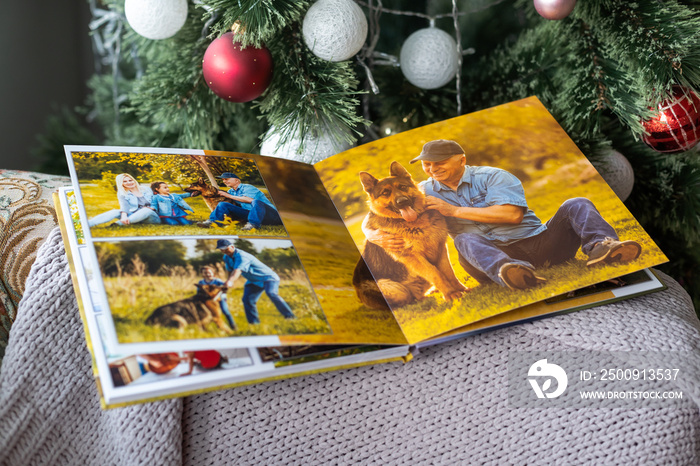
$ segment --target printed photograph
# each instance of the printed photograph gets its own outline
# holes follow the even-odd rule
[[[93,237],[212,235],[288,236],[283,223],[254,160],[240,157],[118,152],[72,152],[72,159],[80,184],[81,197],[87,214],[87,223]]]
[[[350,150],[315,165],[363,257],[356,265],[353,283],[358,298],[368,309],[389,305],[410,341],[417,341],[490,316],[665,262],[666,258],[578,148],[539,101],[533,97],[394,135]]]
[[[276,367],[281,367],[301,364],[321,360],[325,360],[369,352],[384,348],[383,346],[371,345],[304,345],[298,346],[262,347],[256,349],[262,362],[273,362]]]
[[[133,241],[103,241],[94,243],[110,313],[119,343],[137,343],[192,339],[270,335],[321,334],[332,333],[327,320],[290,240],[222,237],[210,239],[180,239]]]
[[[141,354],[110,358],[109,363],[110,373],[114,387],[120,387],[130,385],[143,385],[183,377],[196,377],[201,374],[238,369],[254,365],[247,348],[243,348],[231,349],[206,350],[149,354]]]
[[[389,344],[406,341],[391,311],[387,309],[369,309],[357,300],[352,282],[354,267],[361,255],[313,166],[291,160],[266,157],[259,157],[256,161],[267,182],[267,186],[284,216],[285,226],[308,275],[333,331],[331,335],[297,335],[280,337],[282,345],[364,344],[368,343]]]

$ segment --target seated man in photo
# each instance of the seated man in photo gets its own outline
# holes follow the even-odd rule
[[[629,262],[641,255],[641,245],[634,240],[620,241],[613,227],[604,220],[592,202],[585,198],[568,199],[559,208],[552,218],[544,224],[528,206],[522,184],[514,175],[502,169],[484,166],[468,166],[465,152],[459,144],[450,140],[435,140],[425,144],[420,155],[413,159],[411,163],[420,161],[424,172],[430,178],[419,185],[426,195],[427,208],[437,210],[446,217],[449,233],[459,254],[460,265],[481,284],[494,283],[513,289],[526,289],[544,283],[545,279],[535,275],[535,268],[562,263],[574,258],[579,248],[588,256],[587,266]],[[380,230],[370,230],[363,224],[363,230],[368,240],[388,250],[399,250],[404,246],[401,239]]]
[[[235,173],[225,172],[219,177],[229,189],[227,191],[219,190],[220,195],[236,202],[235,203],[219,202],[207,221],[197,223],[201,227],[210,227],[213,222],[220,224],[228,217],[235,221],[246,221],[245,225],[240,229],[247,231],[259,228],[263,225],[281,225],[282,222],[275,207],[259,189],[252,185],[243,183]]]

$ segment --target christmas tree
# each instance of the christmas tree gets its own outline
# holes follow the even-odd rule
[[[681,282],[700,305],[700,279],[694,275],[700,263],[700,162],[695,145],[700,137],[700,101],[694,93],[700,90],[700,14],[697,1],[531,0],[482,0],[366,1],[340,0],[125,0],[90,0],[93,17],[91,28],[98,70],[90,81],[91,98],[77,114],[55,118],[40,147],[48,171],[62,170],[55,163],[64,156],[55,152],[63,143],[174,147],[251,152],[315,161],[357,144],[434,122],[536,94],[671,259],[662,269]],[[84,132],[85,118],[101,128],[94,140]],[[237,84],[232,86],[222,76],[235,76]]]

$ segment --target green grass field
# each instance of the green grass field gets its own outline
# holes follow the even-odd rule
[[[194,213],[187,216],[188,220],[195,222],[191,225],[175,226],[160,224],[141,224],[117,226],[111,226],[104,224],[92,227],[90,231],[93,237],[166,236],[193,235],[234,235],[257,236],[288,236],[284,226],[263,226],[252,231],[242,231],[241,228],[245,223],[226,221],[222,227],[214,224],[209,228],[201,228],[195,223],[207,220],[211,211],[201,196],[185,198],[188,205],[193,209]],[[101,213],[113,209],[119,208],[115,191],[100,187],[97,181],[81,183],[81,192],[88,218],[92,218]],[[173,193],[182,195],[173,187]]]
[[[227,296],[229,308],[237,327],[236,331],[229,330],[227,324],[224,330],[219,329],[214,322],[210,322],[203,331],[198,325],[188,325],[184,330],[150,326],[144,322],[156,307],[194,295],[195,289],[194,284],[200,278],[194,275],[190,277],[150,276],[123,275],[118,277],[105,277],[104,281],[108,301],[119,341],[123,343],[162,341],[238,336],[329,333],[330,329],[317,299],[308,286],[295,280],[282,280],[279,292],[295,313],[296,319],[286,320],[281,315],[264,293],[257,304],[261,323],[253,326],[247,323],[241,301],[243,290],[242,284],[228,291]]]
[[[637,260],[625,265],[610,265],[594,268],[585,267],[586,256],[579,250],[575,260],[555,266],[539,268],[536,273],[549,281],[543,286],[523,291],[514,291],[495,285],[480,285],[459,266],[457,253],[452,240],[448,238],[448,251],[458,279],[473,290],[463,298],[451,303],[445,302],[439,293],[417,303],[393,310],[403,331],[412,343],[503,312],[635,271],[660,264],[668,260],[625,207],[606,185],[595,181],[585,184],[572,183],[564,178],[557,178],[553,172],[547,182],[532,186],[526,192],[530,206],[543,221],[548,220],[556,211],[564,200],[575,197],[586,197],[594,203],[603,216],[615,229],[621,240],[634,239],[642,245],[642,254]],[[360,245],[364,238],[360,227],[363,216],[355,216],[349,226],[350,233]]]

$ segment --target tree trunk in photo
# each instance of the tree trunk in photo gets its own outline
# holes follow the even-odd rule
[[[216,179],[208,165],[204,156],[189,155],[204,171],[212,186],[218,189],[218,184]]]
[[[219,188],[216,177],[215,177],[204,156],[194,155],[190,155],[188,156],[199,165],[205,173],[209,181],[209,187],[203,185],[201,192],[204,201],[211,211],[214,211],[219,202],[225,201],[225,198],[216,194],[218,192]]]

